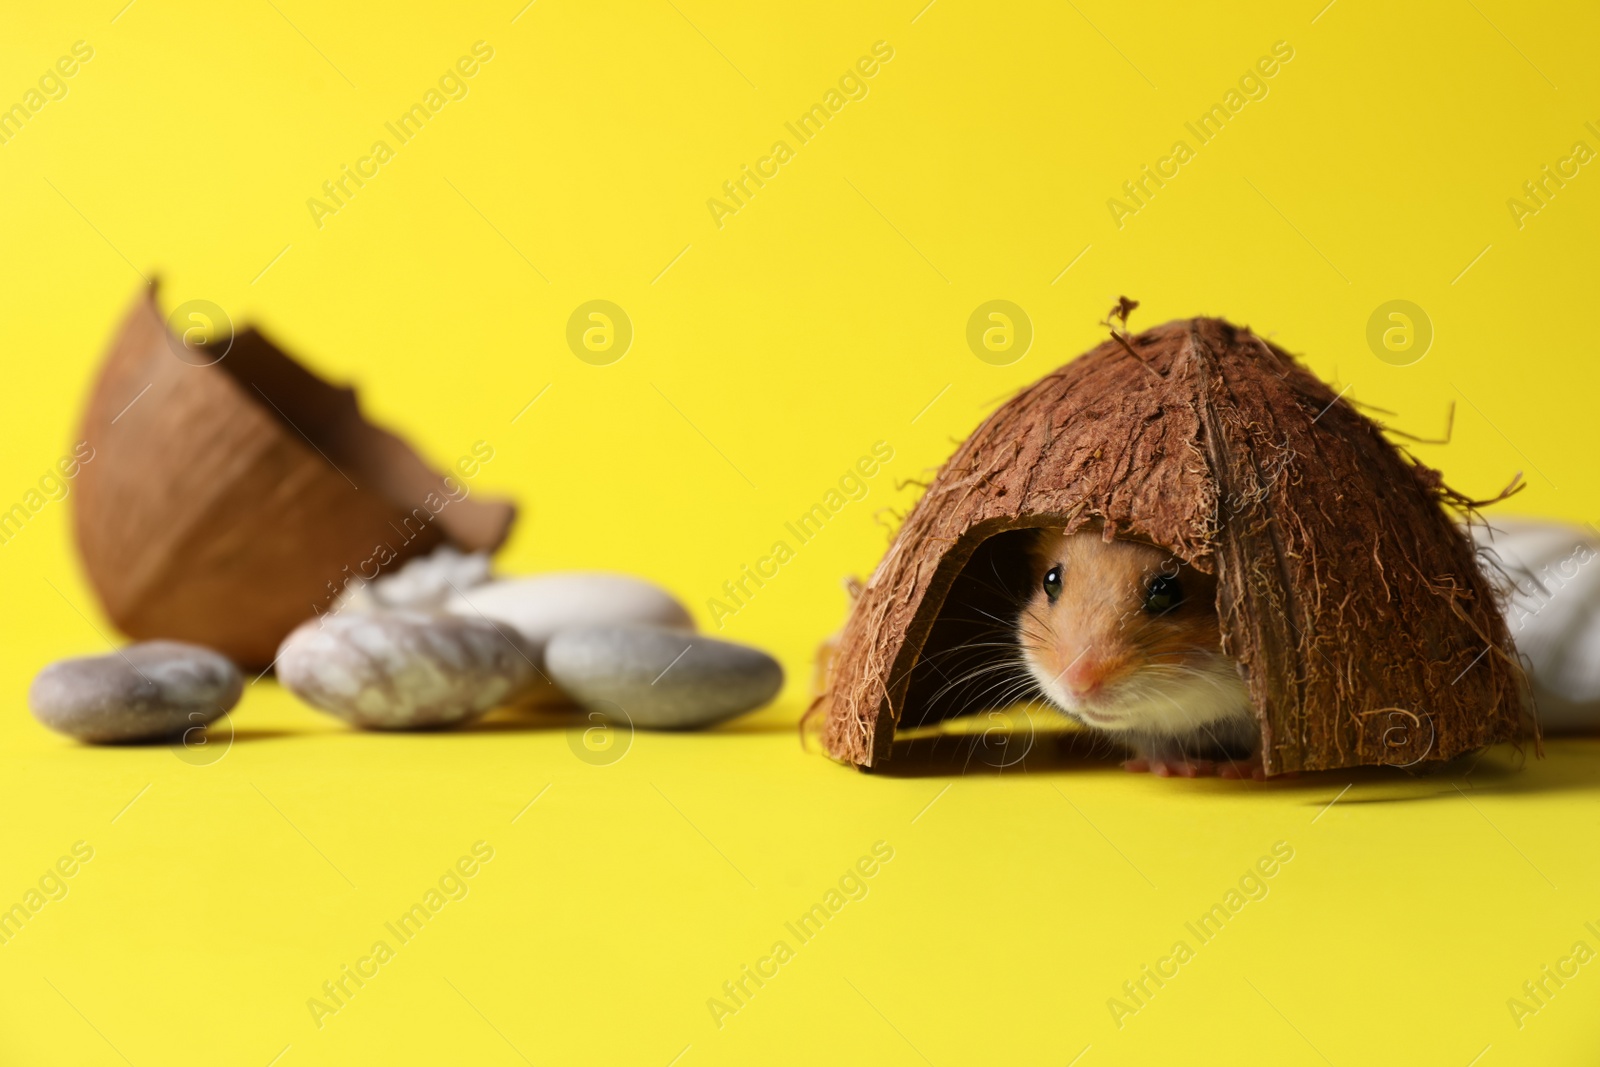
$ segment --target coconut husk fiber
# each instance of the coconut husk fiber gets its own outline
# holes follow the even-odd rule
[[[152,286],[137,299],[114,338],[88,400],[80,434],[95,451],[78,475],[73,496],[75,537],[89,581],[111,621],[132,639],[178,639],[212,647],[247,667],[267,667],[283,637],[302,621],[331,608],[346,580],[355,575],[371,578],[447,541],[465,551],[496,549],[508,534],[516,510],[509,502],[466,495],[463,480],[451,486],[398,437],[365,421],[351,389],[326,383],[254,329],[244,329],[213,354],[186,348],[167,327]]]
[[[1236,660],[1256,708],[1266,773],[1436,761],[1517,736],[1525,720],[1525,683],[1491,588],[1453,511],[1471,503],[1445,487],[1439,475],[1394,447],[1378,426],[1286,353],[1251,332],[1214,318],[1174,321],[1132,337],[1122,331],[1000,406],[958,449],[912,510],[856,601],[839,639],[822,705],[824,746],[835,758],[868,768],[888,761],[896,730],[979,710],[939,683],[945,674],[927,669],[971,642],[973,617],[1003,611],[1023,553],[1013,532],[1039,527],[1090,528],[1155,544],[1216,579],[1224,651]]]

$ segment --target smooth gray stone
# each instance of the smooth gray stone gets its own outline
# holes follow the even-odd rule
[[[309,704],[353,724],[373,729],[415,729],[458,724],[516,698],[535,678],[535,667],[514,633],[487,621],[445,614],[402,610],[377,613],[351,612],[310,620],[291,633],[281,644],[275,670],[280,683]]]
[[[36,718],[47,727],[80,740],[98,743],[143,741],[172,737],[221,717],[239,701],[244,682],[238,668],[223,655],[201,646],[171,641],[152,641],[135,644],[108,655],[69,659],[50,664],[35,677],[29,691],[29,703]]]
[[[605,626],[648,625],[693,631],[695,621],[681,602],[657,585],[628,575],[603,572],[556,572],[539,575],[493,580],[464,590],[449,601],[446,610],[470,618],[487,618],[517,631],[536,662],[550,638],[562,630]]]
[[[612,715],[618,708],[633,725],[646,728],[683,729],[712,725],[768,703],[783,684],[783,669],[774,658],[759,650],[671,628],[636,625],[577,628],[556,633],[545,649],[546,670],[558,686],[590,708]]]

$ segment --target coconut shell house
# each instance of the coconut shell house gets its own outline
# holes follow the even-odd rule
[[[1037,382],[996,410],[943,465],[858,596],[837,645],[820,705],[824,747],[836,759],[870,769],[890,759],[896,731],[982,710],[947,685],[931,665],[975,642],[974,619],[1015,608],[1016,553],[1004,550],[1019,531],[1048,526],[1077,530],[1090,524],[1161,547],[1216,578],[1224,650],[1237,661],[1255,706],[1267,774],[1374,764],[1409,765],[1440,760],[1517,736],[1526,721],[1525,683],[1495,597],[1455,512],[1472,504],[1447,488],[1438,474],[1393,446],[1381,428],[1285,352],[1244,328],[1213,318],[1173,321],[1135,336],[1122,332]]]

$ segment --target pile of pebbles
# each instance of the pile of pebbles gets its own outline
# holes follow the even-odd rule
[[[303,623],[282,642],[275,665],[278,682],[314,707],[362,728],[392,730],[445,728],[471,720],[494,708],[580,709],[641,728],[671,730],[707,727],[760,707],[775,697],[783,683],[782,667],[761,650],[699,635],[686,608],[670,594],[649,582],[619,574],[571,572],[519,578],[491,578],[485,557],[442,549],[374,582],[351,583],[332,612]],[[243,689],[239,670],[226,658],[200,646],[154,640],[103,656],[60,661],[39,672],[29,693],[35,716],[46,726],[84,741],[108,743],[166,739],[213,721],[235,706]]]

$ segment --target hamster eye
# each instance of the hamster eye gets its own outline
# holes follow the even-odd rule
[[[1179,580],[1174,576],[1158,575],[1151,579],[1147,587],[1143,607],[1146,612],[1153,615],[1163,615],[1183,603],[1183,592]]]
[[[1043,578],[1043,588],[1049,601],[1053,603],[1058,599],[1062,591],[1062,566],[1058,564],[1050,569]]]

